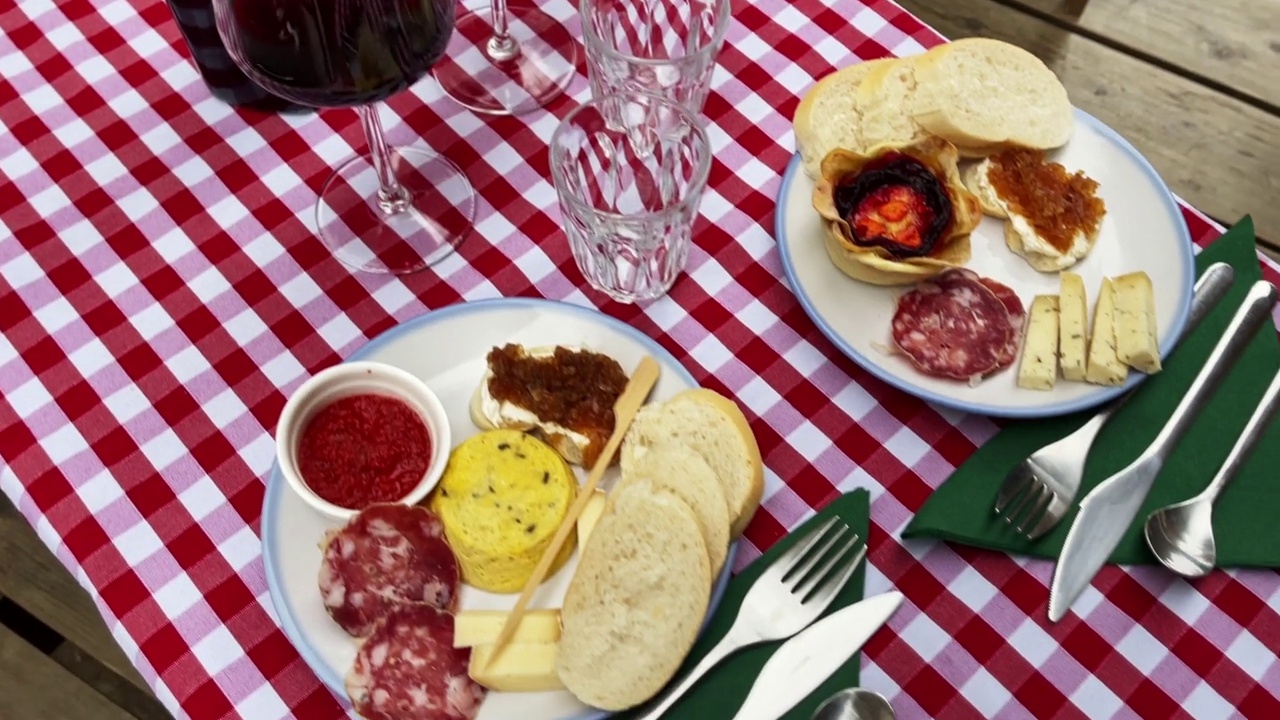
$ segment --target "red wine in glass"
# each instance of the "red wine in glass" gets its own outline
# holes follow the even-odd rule
[[[314,108],[298,105],[266,90],[249,79],[233,62],[217,31],[212,0],[167,0],[169,8],[190,52],[193,61],[203,81],[213,96],[232,106],[264,113],[310,113]]]
[[[353,107],[359,112],[369,145],[369,154],[353,158],[338,167],[321,190],[316,217],[319,236],[343,263],[364,271],[403,273],[421,270],[450,255],[470,229],[474,213],[474,194],[464,174],[450,161],[421,147],[388,148],[374,104],[402,91],[422,78],[443,54],[455,27],[455,0],[214,0],[220,34],[237,65],[259,85],[295,103],[322,108]]]

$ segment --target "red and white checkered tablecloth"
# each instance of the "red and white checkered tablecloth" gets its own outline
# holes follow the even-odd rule
[[[914,53],[942,39],[888,0],[737,0],[707,111],[716,157],[688,270],[667,298],[643,310],[588,295],[568,253],[548,172],[545,146],[559,118],[589,94],[584,77],[547,110],[515,118],[484,118],[455,105],[428,79],[390,102],[386,128],[391,142],[422,140],[464,166],[481,199],[475,235],[436,270],[401,279],[351,274],[313,236],[314,194],[336,162],[364,145],[354,111],[285,118],[238,113],[208,95],[165,5],[157,0],[17,0],[0,11],[0,455],[0,486],[95,599],[115,637],[166,705],[182,718],[342,717],[343,703],[320,684],[281,632],[268,597],[257,529],[278,414],[293,388],[398,322],[458,301],[499,296],[539,296],[599,307],[656,337],[706,385],[734,394],[750,414],[768,466],[767,502],[748,531],[744,564],[840,491],[867,486],[873,497],[868,593],[897,587],[907,603],[864,650],[863,684],[886,694],[902,718],[1280,718],[1280,575],[1274,572],[1218,572],[1193,586],[1155,568],[1104,568],[1067,620],[1051,627],[1044,618],[1051,563],[898,538],[912,511],[997,427],[989,419],[939,411],[878,381],[841,356],[817,330],[785,285],[772,233],[774,197],[793,148],[790,113],[813,79],[855,59]],[[574,7],[566,0],[546,0],[545,7],[581,35]],[[1203,245],[1218,230],[1187,208],[1192,234]]]

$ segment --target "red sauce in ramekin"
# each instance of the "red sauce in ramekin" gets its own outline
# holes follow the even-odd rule
[[[327,502],[348,509],[361,510],[373,504],[398,501],[409,493],[422,479],[429,465],[432,451],[432,438],[424,421],[410,405],[397,398],[375,394],[362,394],[339,399],[324,407],[312,417],[303,430],[297,451],[297,464],[303,480],[310,489]]]

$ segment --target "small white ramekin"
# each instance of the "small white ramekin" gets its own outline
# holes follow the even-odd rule
[[[432,451],[426,472],[420,482],[404,497],[390,502],[415,504],[423,500],[439,481],[445,468],[451,448],[451,436],[447,416],[438,398],[426,384],[410,373],[383,363],[362,361],[342,363],[323,370],[306,381],[287,401],[282,411],[276,430],[276,452],[279,469],[293,491],[318,512],[335,519],[345,521],[357,514],[358,510],[341,507],[323,499],[308,487],[297,467],[297,449],[304,429],[313,416],[325,406],[342,398],[365,393],[386,395],[400,399],[416,410],[426,426],[431,440]]]

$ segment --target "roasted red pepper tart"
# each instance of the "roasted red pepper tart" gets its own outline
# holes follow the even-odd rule
[[[865,155],[842,149],[831,150],[822,160],[820,178],[814,190],[813,205],[824,220],[824,240],[830,260],[847,276],[876,285],[909,285],[967,263],[970,257],[969,236],[981,220],[980,200],[962,185],[957,166],[959,155],[955,146],[939,137],[928,137],[906,146],[875,148]]]

